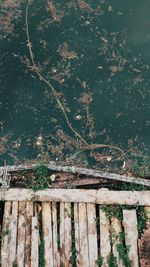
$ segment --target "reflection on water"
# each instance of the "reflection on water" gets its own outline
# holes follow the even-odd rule
[[[0,35],[1,43],[0,78],[1,82],[0,93],[0,161],[2,165],[5,158],[8,163],[16,163],[29,160],[60,161],[67,161],[85,146],[82,139],[74,133],[69,125],[89,144],[105,144],[119,147],[128,152],[127,157],[145,157],[150,149],[149,137],[150,133],[150,93],[149,84],[150,80],[149,61],[150,26],[149,13],[150,4],[148,0],[142,1],[138,0],[128,1],[113,1],[71,0],[65,1],[59,0],[29,1],[28,20],[30,39],[37,69],[56,91],[55,94],[37,74],[32,64],[27,40],[25,19],[26,11],[26,1],[22,0],[9,1],[3,0],[1,14],[1,28]],[[120,156],[115,149],[101,148],[87,152],[79,153],[77,163],[81,162],[83,165],[92,164],[105,165],[110,163],[108,159],[115,159]],[[68,123],[64,115],[63,109],[67,115]],[[59,101],[63,106],[62,110],[59,104]]]

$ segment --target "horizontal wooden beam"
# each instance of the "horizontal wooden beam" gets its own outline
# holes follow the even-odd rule
[[[98,170],[94,169],[82,168],[74,166],[67,166],[55,165],[55,163],[53,162],[49,164],[41,164],[42,165],[46,166],[50,171],[61,172],[72,173],[72,174],[84,176],[89,177],[100,178],[109,180],[113,180],[123,182],[131,183],[145,186],[150,187],[150,180],[137,177],[130,177],[113,173],[105,172]],[[4,170],[7,168],[7,171],[11,173],[11,172],[22,171],[32,170],[33,169],[40,165],[40,164],[28,164],[8,166],[0,167],[0,176],[2,175]]]
[[[79,202],[92,203],[104,205],[133,205],[150,206],[150,191],[113,191],[106,189],[95,190],[71,189],[51,189],[43,190],[35,192],[29,189],[23,189],[20,188],[16,189],[10,189],[6,191],[0,191],[0,201],[39,201],[44,202],[42,201],[55,202]]]

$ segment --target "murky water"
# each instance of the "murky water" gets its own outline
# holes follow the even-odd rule
[[[149,154],[150,144],[150,68],[150,18],[149,14],[150,6],[150,0],[107,1],[103,0],[80,0],[30,1],[28,8],[28,22],[31,48],[34,58],[36,70],[33,66],[26,33],[28,27],[25,23],[26,15],[27,1],[19,0],[12,1],[4,0],[2,4],[1,18],[0,47],[1,54],[0,61],[0,79],[1,83],[0,90],[0,165],[5,159],[10,164],[36,159],[46,161],[54,160],[64,161],[85,146],[80,136],[89,144],[105,144],[119,147],[128,153],[127,157],[143,158]],[[118,152],[113,149],[97,149],[94,155],[101,165],[104,154],[116,158]],[[57,94],[37,75],[36,71],[42,74],[45,80],[51,84]],[[87,156],[83,152],[82,162],[87,162]],[[71,128],[70,124],[79,135],[75,135]],[[67,123],[63,110],[67,116],[69,123]],[[59,104],[60,100],[63,108],[61,109]],[[89,155],[92,160],[93,155]]]

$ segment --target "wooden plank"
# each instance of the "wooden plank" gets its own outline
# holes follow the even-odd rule
[[[89,254],[89,266],[91,267],[95,267],[97,266],[96,261],[98,258],[98,254],[97,237],[96,219],[96,209],[95,204],[89,204],[91,203],[87,204],[87,210],[88,228],[88,236]]]
[[[42,225],[43,229],[44,245],[44,266],[47,267],[51,266],[51,267],[55,266],[53,264],[53,246],[52,229],[52,224],[51,207],[51,203],[43,203],[42,206]]]
[[[87,220],[87,207],[85,203],[79,203],[79,227],[80,245],[79,262],[79,266],[88,267],[90,267],[89,262],[89,257],[88,250],[89,252],[88,245],[88,237]]]
[[[60,203],[60,231],[59,229],[60,235],[60,262],[62,266],[65,266],[65,224],[64,219],[65,215],[64,217],[65,213],[65,203]]]
[[[75,246],[77,254],[76,265],[77,267],[81,266],[79,264],[79,256],[80,246],[80,242],[79,227],[79,203],[74,203],[74,220],[75,236]]]
[[[123,267],[123,264],[121,259],[120,259],[118,251],[116,246],[120,243],[119,236],[119,235],[122,231],[121,223],[117,218],[113,217],[111,219],[111,233],[112,247],[112,251],[114,256],[115,256],[117,264],[117,266],[122,267]]]
[[[65,203],[64,208],[65,208],[64,213],[64,224],[65,246],[64,250],[65,258],[65,266],[68,267],[70,266],[70,262],[71,250],[71,203]]]
[[[145,212],[147,219],[146,225],[146,229],[143,229],[143,233],[141,237],[138,241],[139,256],[140,266],[141,267],[146,267],[150,266],[150,207],[146,206],[145,208]]]
[[[138,257],[138,251],[137,246],[138,236],[137,225],[137,221],[136,210],[135,209],[129,210],[125,210],[124,208],[123,213],[123,223],[125,234],[125,241],[127,246],[129,246],[129,250],[128,254],[129,258],[132,262],[132,267],[137,267],[139,266]]]
[[[56,203],[52,203],[52,217],[53,233],[53,255],[54,263],[54,267],[59,267],[60,265],[60,255],[58,245],[58,236],[57,221],[57,205]]]
[[[9,254],[8,252],[9,258],[9,267],[13,267],[14,264],[16,260],[16,253],[17,237],[17,232],[18,216],[18,202],[13,202],[12,205],[12,213],[10,217],[10,241]]]
[[[32,217],[32,233],[31,248],[31,267],[39,267],[39,227],[38,220],[37,216],[33,216],[35,217]]]
[[[9,218],[11,211],[11,207],[12,203],[10,202],[5,202],[4,211],[3,223],[2,230],[3,236],[1,244],[1,267],[9,267],[8,259],[9,243],[10,234],[9,231],[10,231]]]
[[[29,267],[31,264],[31,238],[32,228],[32,224],[33,208],[33,203],[31,202],[26,202],[26,220],[25,237],[25,267]]]
[[[76,202],[93,203],[103,205],[134,205],[149,206],[150,204],[150,191],[122,191],[100,190],[94,190],[72,189],[51,189],[43,190],[35,192],[29,189],[9,189],[5,194],[3,198],[4,200],[9,201],[30,201],[59,202]],[[0,200],[2,200],[2,194],[0,191]]]
[[[80,175],[84,175],[89,177],[102,178],[110,180],[121,181],[138,184],[150,186],[150,181],[148,180],[137,177],[128,177],[126,176],[113,173],[105,172],[99,170],[83,168],[74,166],[61,166],[51,163],[49,164],[45,164],[45,166],[50,170],[54,170],[52,171],[71,173]],[[11,166],[7,166],[7,169],[10,172],[15,171],[30,170],[40,165],[37,163],[34,164],[27,164],[15,166],[16,165]],[[105,145],[100,144],[96,144],[95,147],[105,147]],[[0,171],[2,172],[6,169],[5,165],[4,167],[0,167]]]
[[[111,252],[111,246],[110,229],[110,223],[105,213],[101,208],[99,212],[100,222],[100,254],[103,260],[102,263],[102,267],[108,267],[108,263],[107,261],[109,256]]]
[[[18,240],[17,245],[17,261],[18,267],[24,267],[24,263],[25,257],[24,253],[25,251],[25,222],[26,224],[25,217],[25,209],[26,203],[24,202],[19,202],[19,206],[18,223],[18,237],[17,242]]]

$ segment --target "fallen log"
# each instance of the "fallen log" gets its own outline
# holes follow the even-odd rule
[[[43,163],[37,164],[31,164],[25,165],[27,164],[21,165],[17,165],[19,166],[14,165],[10,166],[7,166],[7,170],[9,173],[14,172],[31,170],[39,166],[40,165],[46,166],[50,171],[63,172],[75,174],[79,175],[88,176],[96,178],[100,178],[124,182],[141,185],[150,187],[150,180],[144,179],[137,177],[131,177],[123,175],[116,174],[114,173],[104,172],[99,170],[84,168],[73,166],[67,166],[55,165],[54,162],[53,163],[47,164],[41,164]],[[0,167],[0,175],[4,171],[6,167],[5,166],[3,167],[4,166]]]

